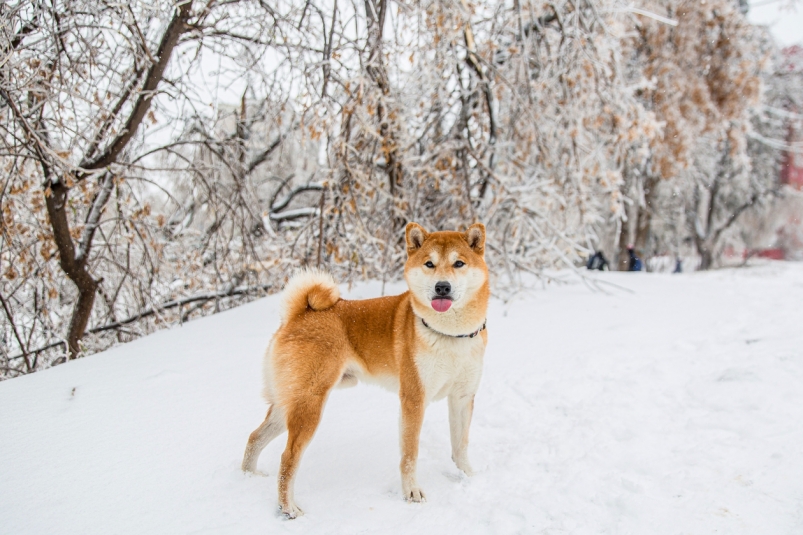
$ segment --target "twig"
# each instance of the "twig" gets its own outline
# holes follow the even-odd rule
[[[172,308],[199,301],[205,301],[244,294],[259,290],[265,291],[269,290],[274,286],[271,284],[262,284],[264,285],[235,288],[232,290],[224,290],[219,292],[195,295],[181,299],[169,301],[143,311],[127,318],[90,329],[85,332],[88,334],[94,334],[115,329]],[[46,350],[57,346],[67,344],[63,341],[58,341],[28,352],[28,355],[36,354]],[[7,359],[12,360],[23,358],[25,354],[20,354]]]

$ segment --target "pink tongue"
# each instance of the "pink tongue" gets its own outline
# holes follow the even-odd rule
[[[452,302],[450,299],[435,299],[430,303],[433,309],[439,312],[444,312],[448,310],[451,306]]]

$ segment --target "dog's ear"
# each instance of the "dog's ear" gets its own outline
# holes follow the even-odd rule
[[[484,250],[486,234],[485,226],[481,223],[475,223],[468,228],[464,234],[464,236],[469,246],[479,255],[484,255]]]
[[[423,227],[416,223],[411,222],[406,225],[405,233],[408,256],[411,255],[421,247],[429,235]]]

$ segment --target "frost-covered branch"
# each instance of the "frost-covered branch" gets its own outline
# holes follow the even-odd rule
[[[114,178],[111,172],[106,172],[101,179],[99,189],[90,207],[86,220],[82,236],[75,254],[75,261],[78,263],[84,263],[86,256],[90,250],[93,238],[100,222],[100,218],[114,186]]]

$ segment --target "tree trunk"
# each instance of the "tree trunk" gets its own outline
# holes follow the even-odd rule
[[[59,256],[60,266],[69,279],[76,285],[79,295],[72,314],[67,338],[69,358],[74,360],[80,353],[79,342],[85,333],[93,307],[95,297],[99,284],[90,274],[87,268],[94,233],[99,223],[100,217],[113,185],[113,177],[108,170],[89,212],[83,238],[77,252],[71,234],[67,211],[67,204],[70,189],[58,175],[51,169],[44,151],[36,151],[46,179],[46,206]],[[111,141],[103,152],[93,158],[93,154],[86,154],[80,166],[86,170],[107,168],[114,163],[136,133],[148,111],[153,97],[181,35],[187,30],[187,21],[193,4],[191,0],[179,5],[161,40],[155,62],[151,64],[132,110],[126,120],[124,129]],[[84,180],[88,177],[82,173],[74,175],[76,180]]]
[[[701,258],[701,263],[699,269],[701,271],[708,270],[713,266],[715,242],[714,240],[696,237],[695,240],[695,246]]]
[[[390,84],[382,52],[383,32],[388,6],[387,0],[365,0],[365,4],[370,54],[366,64],[366,70],[371,78],[375,83],[381,93],[377,107],[377,117],[379,124],[379,131],[381,142],[381,149],[385,162],[385,170],[388,176],[389,192],[397,211],[391,217],[391,235],[399,235],[400,230],[408,221],[398,212],[402,212],[398,207],[402,204],[403,170],[399,145],[396,138],[394,114],[387,107],[386,98],[390,96]]]
[[[653,211],[653,206],[656,194],[657,186],[660,179],[652,174],[647,174],[644,179],[642,186],[645,206],[639,206],[638,213],[636,220],[636,229],[634,243],[634,247],[637,255],[642,259],[645,272],[647,264],[646,261],[649,254],[648,248],[651,231],[651,226]]]
[[[630,220],[622,222],[619,237],[619,242],[618,251],[615,262],[615,269],[618,271],[629,271],[629,256],[627,247],[629,243],[630,236],[629,229]]]
[[[701,258],[700,270],[703,271],[707,270],[711,268],[713,263],[713,254],[710,249],[706,249],[700,252]]]
[[[646,266],[647,247],[650,234],[652,210],[651,209],[651,201],[649,197],[647,199],[647,206],[638,206],[634,207],[634,212],[627,222],[623,222],[621,228],[619,238],[619,244],[616,268],[619,271],[629,271],[629,258],[628,245],[631,244],[630,239],[632,226],[635,226],[633,243],[635,254],[644,261]]]
[[[79,298],[73,310],[67,338],[70,359],[76,358],[80,352],[79,342],[85,332],[93,306],[98,284],[86,269],[88,254],[88,250],[78,259],[71,236],[66,210],[69,188],[61,182],[51,183],[49,191],[45,193],[46,206],[59,256],[60,266],[69,279],[75,284],[79,294]]]
[[[92,278],[89,274],[84,271],[85,276],[71,280],[75,283],[79,291],[79,298],[72,315],[68,335],[69,359],[76,359],[81,350],[80,349],[79,342],[85,334],[88,323],[93,307],[95,296],[98,286],[98,282]]]
[[[638,210],[638,215],[635,222],[636,227],[634,243],[635,254],[640,257],[644,264],[644,268],[646,271],[646,260],[648,253],[647,247],[650,235],[652,210],[650,204],[648,199],[646,207],[640,207]]]

